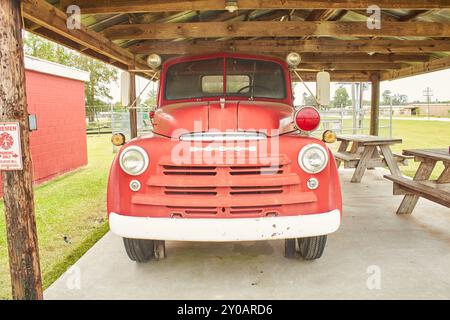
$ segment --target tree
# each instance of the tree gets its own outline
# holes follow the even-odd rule
[[[85,96],[86,104],[89,108],[87,110],[89,121],[94,121],[94,111],[93,107],[106,104],[104,99],[108,100],[112,99],[109,88],[110,82],[116,82],[118,78],[118,73],[117,69],[102,62],[77,53],[64,47],[32,34],[26,33],[25,42],[25,54],[49,61],[58,63],[90,72],[90,80],[85,86]]]
[[[332,101],[332,105],[335,107],[341,107],[345,108],[346,106],[350,104],[349,96],[347,91],[345,87],[341,86],[335,91],[335,95]]]
[[[390,105],[392,102],[392,105],[406,105],[408,101],[408,96],[403,94],[391,94],[393,93],[389,90],[385,90],[382,94],[382,100],[381,104],[384,105]]]
[[[407,95],[401,94],[394,94],[394,96],[392,98],[392,104],[395,105],[406,105],[408,101],[408,99]]]
[[[73,65],[82,70],[90,72],[90,81],[85,86],[85,97],[87,106],[92,107],[105,104],[105,103],[102,99],[112,100],[112,96],[110,94],[109,84],[112,82],[116,82],[118,78],[118,74],[117,70],[99,61],[80,55],[73,56]]]
[[[312,95],[305,92],[304,94],[303,92],[303,105],[314,106],[317,104],[315,99]]]
[[[390,105],[392,96],[392,92],[389,90],[385,90],[382,94],[382,103],[380,104],[385,105]]]

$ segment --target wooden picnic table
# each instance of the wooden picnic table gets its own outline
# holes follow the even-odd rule
[[[407,164],[408,157],[400,155],[394,155],[389,147],[394,144],[402,143],[402,139],[381,137],[369,135],[338,135],[337,139],[340,143],[338,151],[333,153],[335,157],[338,169],[342,161],[345,168],[356,168],[352,178],[350,182],[358,183],[361,181],[366,169],[378,167],[388,167],[392,175],[401,176],[401,172],[398,165],[401,164]],[[351,145],[350,150],[346,149]]]
[[[450,153],[448,149],[416,149],[412,150],[404,150],[402,154],[414,157],[415,161],[420,163],[419,167],[415,174],[413,180],[404,177],[400,177],[389,175],[384,177],[394,182],[394,195],[405,195],[397,211],[397,214],[411,214],[415,207],[420,197],[422,197],[450,208]],[[436,180],[430,179],[432,173],[438,162],[443,162],[444,168]]]

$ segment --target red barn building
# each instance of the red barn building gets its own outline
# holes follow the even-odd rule
[[[83,166],[87,165],[87,152],[85,108],[84,82],[89,80],[89,73],[58,64],[30,57],[25,57],[27,102],[29,114],[36,114],[38,130],[31,133],[30,144],[33,163],[33,177],[35,182],[39,183]]]

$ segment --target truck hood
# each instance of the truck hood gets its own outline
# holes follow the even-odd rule
[[[153,121],[154,127],[153,131],[158,134],[169,137],[178,138],[184,133],[207,132],[244,131],[262,132],[270,136],[294,130],[292,118],[294,110],[291,106],[283,103],[254,101],[226,101],[222,106],[220,102],[213,101],[211,102],[195,102],[171,104],[157,109]]]

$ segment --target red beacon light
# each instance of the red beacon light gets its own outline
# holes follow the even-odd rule
[[[320,115],[317,109],[313,107],[304,107],[298,110],[294,117],[296,128],[302,131],[309,132],[313,131],[317,129],[320,123]]]

